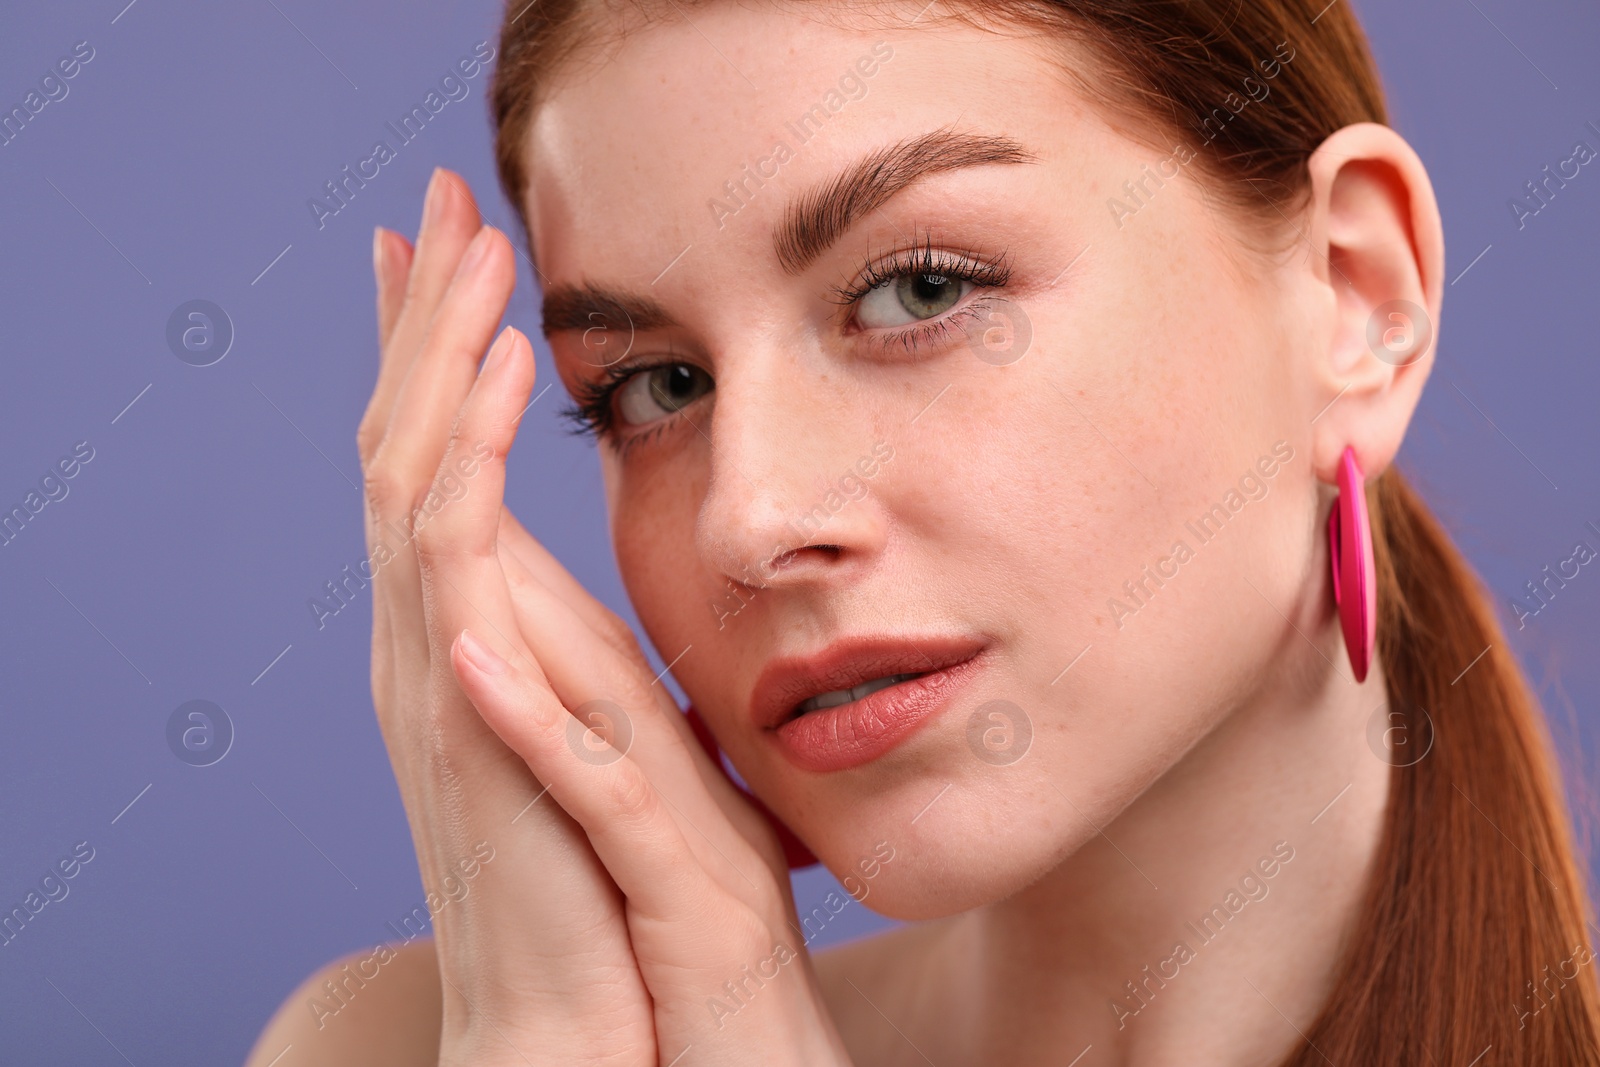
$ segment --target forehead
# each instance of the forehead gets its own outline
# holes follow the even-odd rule
[[[919,4],[875,9],[872,19],[817,18],[802,6],[716,4],[689,9],[686,16],[631,32],[599,58],[560,72],[533,117],[527,139],[529,186],[526,205],[536,258],[547,275],[566,279],[603,273],[606,281],[649,285],[691,250],[737,270],[776,265],[771,238],[790,199],[872,150],[947,127],[1020,141],[1043,159],[1058,156],[1083,106],[1059,72],[1066,45],[1012,33],[987,32],[957,22],[917,23]]]

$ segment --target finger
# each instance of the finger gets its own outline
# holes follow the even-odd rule
[[[565,604],[593,631],[625,657],[644,663],[648,662],[634,633],[626,623],[597,599],[535,538],[531,535],[507,508],[502,508],[498,537],[501,549],[515,557],[522,572],[535,579]]]
[[[511,595],[519,632],[564,706],[575,711],[596,700],[608,701],[630,716],[629,728],[637,726],[641,735],[640,758],[652,775],[667,774],[687,782],[683,774],[697,753],[704,761],[704,775],[721,778],[697,741],[671,693],[652,676],[647,662],[634,660],[607,642],[565,599],[557,595],[501,541],[499,548],[501,564]]]
[[[462,407],[441,467],[470,451],[481,462],[472,491],[418,528],[417,544],[433,649],[456,645],[455,636],[469,627],[483,637],[477,644],[498,662],[516,663],[516,677],[524,685],[518,703],[497,705],[497,718],[482,717],[512,749],[529,761],[529,769],[556,794],[555,785],[543,769],[565,772],[568,793],[592,820],[609,810],[631,829],[592,827],[614,851],[611,859],[653,872],[633,885],[636,893],[649,881],[661,892],[663,866],[682,876],[686,865],[705,875],[699,863],[685,865],[682,858],[693,853],[661,805],[640,797],[660,798],[636,762],[602,776],[623,791],[610,800],[574,790],[584,746],[570,743],[567,724],[579,725],[554,692],[544,665],[524,640],[496,546],[504,487],[504,460],[514,440],[518,419],[535,381],[532,348],[520,332],[508,327],[496,342]],[[681,757],[674,783],[683,799],[702,798],[694,805],[701,825],[721,817],[688,757]],[[745,870],[720,869],[728,876],[753,882],[762,861],[745,845],[739,858]],[[647,835],[659,851],[648,865],[637,854],[642,845],[633,835]],[[639,679],[626,698],[634,713],[642,713]],[[663,718],[654,716],[656,737],[666,736]],[[562,807],[588,831],[591,826],[563,802]],[[517,744],[543,755],[536,763]],[[744,845],[733,833],[726,847]],[[557,656],[550,669],[567,670]],[[679,751],[693,751],[680,740]]]
[[[479,209],[470,191],[457,175],[444,168],[436,168],[427,187],[412,271],[408,273],[403,305],[392,340],[397,345],[404,361],[414,358],[420,350],[434,316],[448,289],[461,256],[482,225]]]
[[[577,723],[541,680],[509,662],[465,628],[451,645],[450,657],[459,684],[480,713],[548,788],[561,807],[584,829],[594,849],[636,915],[664,922],[697,912],[717,888],[693,854],[667,798],[655,788],[640,766],[625,754],[613,759],[585,758],[571,742],[569,731]]]
[[[395,360],[395,348],[388,343],[404,302],[405,291],[415,251],[405,236],[378,226],[374,234],[374,255],[380,359],[380,380],[383,376],[383,364]],[[373,418],[371,424],[365,417],[358,433],[358,448],[364,468],[382,436],[376,429],[376,408],[369,404],[369,413]],[[374,593],[375,622],[387,643],[387,608],[382,604],[381,586]],[[372,508],[367,507],[365,517],[368,551],[376,547],[380,536]],[[392,402],[392,397],[386,400],[376,398],[373,403],[383,405],[384,416]],[[378,437],[367,440],[375,432]]]
[[[504,483],[503,458],[514,438],[513,421],[533,384],[534,368],[531,347],[521,333],[508,327],[492,347],[460,410],[457,431],[440,465],[443,470],[467,454],[475,462],[472,493],[417,521],[415,543],[422,603],[411,609],[425,620],[424,638],[433,635],[427,661],[434,678],[433,691],[461,699],[459,710],[421,725],[430,733],[419,747],[442,743],[461,781],[487,782],[502,776],[495,750],[517,763],[527,780],[516,813],[532,808],[532,819],[546,855],[576,856],[569,843],[561,845],[561,825],[569,818],[554,807],[533,807],[543,788],[523,759],[515,755],[460,695],[447,652],[455,632],[469,623],[502,644],[506,655],[524,664],[529,677],[539,671],[520,640],[507,586],[494,551],[495,532]],[[525,884],[539,887],[552,903],[571,895],[561,887],[573,879],[567,864],[545,863],[547,870]],[[502,815],[507,809],[498,792],[493,808]],[[477,815],[463,811],[456,818],[469,824]],[[546,940],[558,941],[565,935],[553,929]],[[480,443],[485,447],[473,452],[466,442]],[[565,823],[572,834],[579,828]]]
[[[396,616],[422,618],[417,608],[423,593],[412,534],[439,514],[463,508],[462,495],[477,500],[486,496],[493,509],[487,519],[492,536],[501,499],[501,488],[480,489],[475,457],[458,453],[447,466],[441,462],[449,443],[452,425],[473,385],[475,369],[515,285],[515,269],[509,244],[500,232],[486,226],[462,259],[424,345],[397,397],[389,426],[367,473],[367,495],[374,522],[397,531],[404,544],[385,571],[386,595]],[[409,628],[395,637],[401,655],[428,655],[427,633]]]
[[[362,420],[358,438],[364,463],[374,455],[387,430],[393,405],[404,380],[421,349],[430,324],[464,252],[481,225],[477,208],[465,186],[441,167],[435,170],[427,191],[417,245],[406,278],[402,305],[386,344],[375,389]]]
[[[435,512],[417,518],[415,545],[432,648],[443,652],[460,630],[470,624],[495,637],[497,651],[538,671],[519,635],[509,591],[496,551],[498,520],[504,492],[504,460],[515,437],[515,417],[531,388],[535,374],[532,351],[525,335],[508,326],[494,343],[460,410],[438,467],[442,471],[464,469],[472,479],[470,491]]]
[[[373,488],[380,499],[373,500],[381,518],[393,518],[410,511],[432,485],[449,438],[450,428],[474,383],[480,357],[493,336],[515,285],[515,268],[509,243],[501,232],[486,226],[475,236],[457,264],[457,270],[429,328],[422,350],[410,367],[396,397],[385,434],[374,458],[374,468],[382,468],[383,482]]]
[[[376,282],[380,353],[388,349],[390,339],[404,303],[404,298],[415,249],[403,235],[380,226],[374,230],[374,268]]]
[[[731,821],[744,840],[768,847],[768,824],[713,761],[669,692],[652,677],[648,664],[631,660],[604,641],[564,602],[541,583],[502,543],[500,557],[517,619],[518,630],[555,695],[581,725],[598,729],[606,742],[634,759],[648,778],[674,799],[680,815],[694,825],[714,825],[719,818]],[[711,856],[704,840],[691,839],[704,864],[717,869],[736,864],[730,855]],[[779,862],[776,848],[767,859],[770,865]],[[740,869],[739,874],[748,882],[751,873]]]
[[[382,363],[392,352],[388,342],[401,309],[414,251],[413,246],[404,236],[380,226],[375,228],[373,248],[381,376]],[[384,583],[376,582],[373,591],[373,618],[372,651],[374,659],[373,686],[375,707],[392,707],[397,672],[407,669],[390,654],[394,621],[384,595]],[[380,539],[371,508],[366,508],[364,516],[370,568]],[[370,455],[358,431],[358,445],[364,463]]]

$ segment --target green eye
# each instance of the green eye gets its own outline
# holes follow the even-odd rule
[[[953,307],[974,287],[972,281],[948,275],[932,273],[899,274],[870,290],[861,298],[858,315],[861,326],[870,329],[902,326],[936,317]]]
[[[711,377],[701,368],[687,364],[675,363],[648,369],[635,374],[617,390],[617,406],[624,424],[635,426],[646,424],[682,409],[710,391],[713,384]]]

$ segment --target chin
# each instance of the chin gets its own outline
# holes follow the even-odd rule
[[[939,919],[1003,901],[1038,881],[1078,850],[1092,837],[1078,834],[1074,826],[1064,838],[1062,827],[1041,816],[1040,805],[1021,791],[1002,792],[992,787],[966,790],[957,782],[932,808],[910,821],[942,785],[916,789],[919,800],[912,806],[897,802],[885,806],[879,818],[854,819],[847,833],[824,833],[812,850],[858,902],[887,918],[905,922]]]

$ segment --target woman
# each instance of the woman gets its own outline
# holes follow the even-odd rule
[[[500,178],[524,219],[543,294],[543,325],[575,419],[598,436],[615,554],[638,618],[695,707],[682,716],[625,625],[587,594],[502,506],[503,462],[536,385],[529,339],[498,325],[513,287],[516,253],[450,172],[432,180],[416,245],[380,230],[376,250],[382,367],[360,434],[377,589],[372,677],[376,707],[413,830],[435,936],[335,962],[286,1000],[249,1062],[429,1064],[1600,1064],[1588,904],[1540,717],[1475,577],[1392,465],[1433,360],[1445,274],[1441,224],[1425,167],[1394,131],[1350,6],[1321,0],[822,4],[518,2],[507,11],[494,93]],[[796,915],[786,873],[809,850],[876,912],[915,923],[812,957],[818,915]],[[713,737],[760,803],[746,796],[706,750]]]

